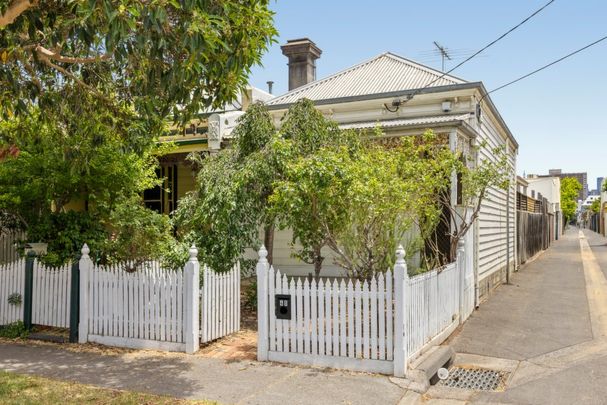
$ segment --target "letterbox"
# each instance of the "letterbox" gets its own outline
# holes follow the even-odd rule
[[[291,320],[291,296],[287,294],[275,294],[275,315],[277,319],[282,319]]]

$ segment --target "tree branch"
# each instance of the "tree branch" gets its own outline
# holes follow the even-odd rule
[[[44,58],[58,62],[74,64],[81,64],[96,63],[109,60],[110,56],[108,54],[104,54],[93,57],[86,58],[80,57],[70,57],[61,55],[46,48],[40,45],[35,46],[35,50],[41,58]]]
[[[94,94],[98,97],[111,104],[111,100],[104,95],[95,88],[87,84],[75,75],[62,67],[55,64],[45,57],[41,57],[43,58],[39,59],[49,67],[58,71],[64,75],[70,77],[80,86],[85,88]]]
[[[15,19],[28,9],[38,4],[38,0],[14,0],[9,6],[5,13],[0,16],[0,27],[5,27],[13,23]]]

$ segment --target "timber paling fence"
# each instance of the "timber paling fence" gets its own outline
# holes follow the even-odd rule
[[[424,350],[445,340],[457,326],[471,314],[474,304],[473,276],[465,264],[463,245],[459,245],[456,263],[409,278],[404,258],[404,249],[397,250],[397,260],[393,270],[374,276],[369,280],[331,279],[310,280],[296,277],[289,278],[268,265],[265,248],[260,249],[257,268],[258,306],[258,360],[341,368],[405,376],[408,361],[420,355]]]
[[[85,245],[79,260],[58,268],[54,268],[43,265],[32,255],[0,266],[0,326],[22,320],[28,330],[34,325],[51,326],[70,329],[70,341],[95,342],[112,346],[193,352],[197,350],[200,343],[208,342],[238,331],[240,327],[240,268],[237,264],[229,271],[218,275],[206,266],[202,268],[203,284],[200,288],[200,266],[197,260],[197,251],[194,247],[190,249],[190,258],[183,270],[164,269],[156,262],[147,262],[136,265],[130,263],[102,266],[94,264],[89,256],[89,248]]]
[[[546,213],[537,213],[522,211],[517,211],[517,247],[518,263],[524,263],[539,252],[548,248],[551,241],[551,225],[550,215]]]
[[[4,263],[10,263],[15,261],[19,259],[19,255],[17,247],[17,242],[25,238],[25,233],[20,231],[13,231],[11,232],[0,232],[0,265]]]

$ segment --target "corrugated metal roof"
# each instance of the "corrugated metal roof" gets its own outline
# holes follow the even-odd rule
[[[465,121],[470,118],[470,114],[462,114],[458,115],[447,115],[433,116],[414,118],[408,118],[396,119],[381,121],[368,121],[344,124],[339,125],[340,128],[345,129],[369,129],[374,128],[379,125],[383,128],[398,127],[431,125],[450,122]]]
[[[417,89],[427,87],[433,80],[437,80],[429,86],[433,87],[465,83],[465,81],[450,75],[446,75],[438,80],[442,73],[438,71],[391,53],[384,53],[376,57],[361,63],[323,79],[318,80],[293,90],[268,102],[269,105],[287,104],[295,102],[303,97],[313,100],[320,100],[376,94],[397,91]]]

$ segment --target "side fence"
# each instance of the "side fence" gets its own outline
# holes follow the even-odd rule
[[[183,271],[163,269],[155,262],[143,263],[137,271],[129,270],[134,266],[128,263],[109,266],[99,266],[94,264],[89,256],[89,248],[85,245],[80,259],[59,268],[48,267],[37,261],[33,255],[7,264],[0,265],[0,326],[22,320],[28,330],[33,324],[65,328],[70,328],[70,341],[95,342],[112,346],[193,352],[198,350],[199,345],[238,331],[240,327],[240,267],[236,264],[232,270],[223,274],[216,274],[204,265],[203,272],[203,287],[200,287],[200,270],[195,247],[190,248],[190,258]]]
[[[541,213],[534,213],[522,211],[517,211],[517,247],[518,263],[524,263],[529,259],[539,252],[549,247],[550,243],[550,234],[549,215]]]
[[[442,343],[458,325],[471,314],[474,303],[474,291],[471,274],[467,276],[463,248],[460,244],[456,262],[442,268],[409,278],[402,248],[397,251],[397,260],[393,270],[364,281],[347,279],[312,280],[287,277],[268,265],[265,248],[260,249],[257,268],[258,304],[258,360],[273,361],[375,372],[404,376],[407,369],[407,363],[431,346]]]
[[[0,232],[0,265],[4,263],[10,263],[18,260],[19,256],[16,245],[18,241],[25,238],[25,233],[18,231],[14,232],[4,233]]]

